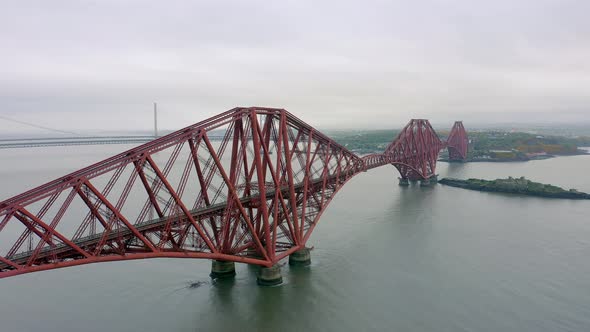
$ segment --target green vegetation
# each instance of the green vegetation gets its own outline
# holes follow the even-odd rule
[[[519,178],[510,177],[506,179],[486,180],[473,178],[466,180],[450,178],[443,178],[438,182],[447,185],[466,189],[483,191],[509,193],[534,196],[554,198],[581,199],[590,199],[590,195],[573,189],[566,190],[556,186],[531,181],[523,177]]]
[[[590,139],[585,137],[575,138],[570,138],[559,136],[545,136],[519,132],[486,131],[476,132],[469,132],[469,137],[472,142],[468,156],[469,160],[515,161],[546,158],[556,155],[573,155],[585,153],[577,147],[586,146],[590,143]]]
[[[578,148],[590,146],[590,137],[583,137],[571,138],[560,136],[547,136],[528,133],[499,131],[470,131],[468,135],[471,142],[469,148],[468,161],[522,161],[548,158],[558,155],[570,155],[583,154],[586,153]],[[354,131],[334,131],[326,133],[350,150],[360,154],[365,154],[382,152],[400,131],[394,130],[362,130]],[[437,131],[442,140],[446,139],[449,131]],[[448,156],[444,150],[440,155],[443,160]]]
[[[338,143],[343,145],[352,151],[361,154],[367,154],[371,153],[382,152],[387,146],[397,135],[400,132],[396,130],[367,130],[363,131],[339,131],[327,132],[328,136],[332,137]]]

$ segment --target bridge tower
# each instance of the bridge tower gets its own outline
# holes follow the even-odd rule
[[[469,141],[466,130],[463,125],[462,121],[456,121],[453,126],[449,135],[446,143],[449,155],[449,161],[464,161],[467,157],[468,147]]]
[[[400,185],[406,185],[410,182],[421,181],[425,184],[430,184],[430,180],[436,177],[436,163],[440,151],[444,145],[427,119],[412,119],[401,131],[394,140],[385,150],[384,154],[389,161],[400,172]]]

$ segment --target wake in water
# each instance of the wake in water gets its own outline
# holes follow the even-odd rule
[[[202,286],[211,284],[215,283],[215,280],[209,281],[203,281],[197,280],[195,281],[190,281],[185,284],[185,286],[173,290],[167,295],[170,295],[179,291],[189,289],[196,289],[201,287]]]

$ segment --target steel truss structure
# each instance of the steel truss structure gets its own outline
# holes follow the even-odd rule
[[[453,126],[451,131],[447,139],[446,144],[448,148],[449,160],[456,161],[464,160],[467,158],[467,154],[469,141],[466,131],[461,121],[456,121]]]
[[[387,164],[393,164],[404,178],[425,179],[434,174],[438,152],[447,146],[452,159],[465,158],[467,150],[467,135],[461,123],[456,122],[447,142],[441,142],[427,120],[412,120],[382,154],[372,154],[361,158],[283,109],[252,107],[233,109],[80,170],[6,200],[0,203],[0,278],[32,272],[91,263],[163,257],[184,258],[202,258],[247,263],[270,267],[285,257],[304,247],[330,201],[346,182],[358,173]],[[220,132],[223,138],[215,141]]]

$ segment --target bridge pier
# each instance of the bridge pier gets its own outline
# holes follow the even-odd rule
[[[401,177],[397,179],[399,179],[399,185],[402,186],[409,186],[410,182],[409,184],[409,179]]]
[[[274,265],[271,267],[261,267],[257,277],[257,281],[258,285],[263,286],[272,286],[281,284],[283,282],[280,267],[279,265]]]
[[[431,184],[429,177],[428,179],[424,179],[420,181],[420,186],[423,187],[427,187],[432,185],[432,182]]]
[[[306,266],[311,264],[310,251],[308,248],[304,248],[294,252],[290,255],[289,256],[289,265],[294,266]]]
[[[231,261],[212,260],[212,266],[210,276],[211,278],[216,279],[232,278],[236,275],[235,268],[235,263]]]
[[[432,175],[432,176],[426,179],[421,180],[421,181],[420,185],[424,187],[431,186],[437,183],[438,183],[438,175]]]

